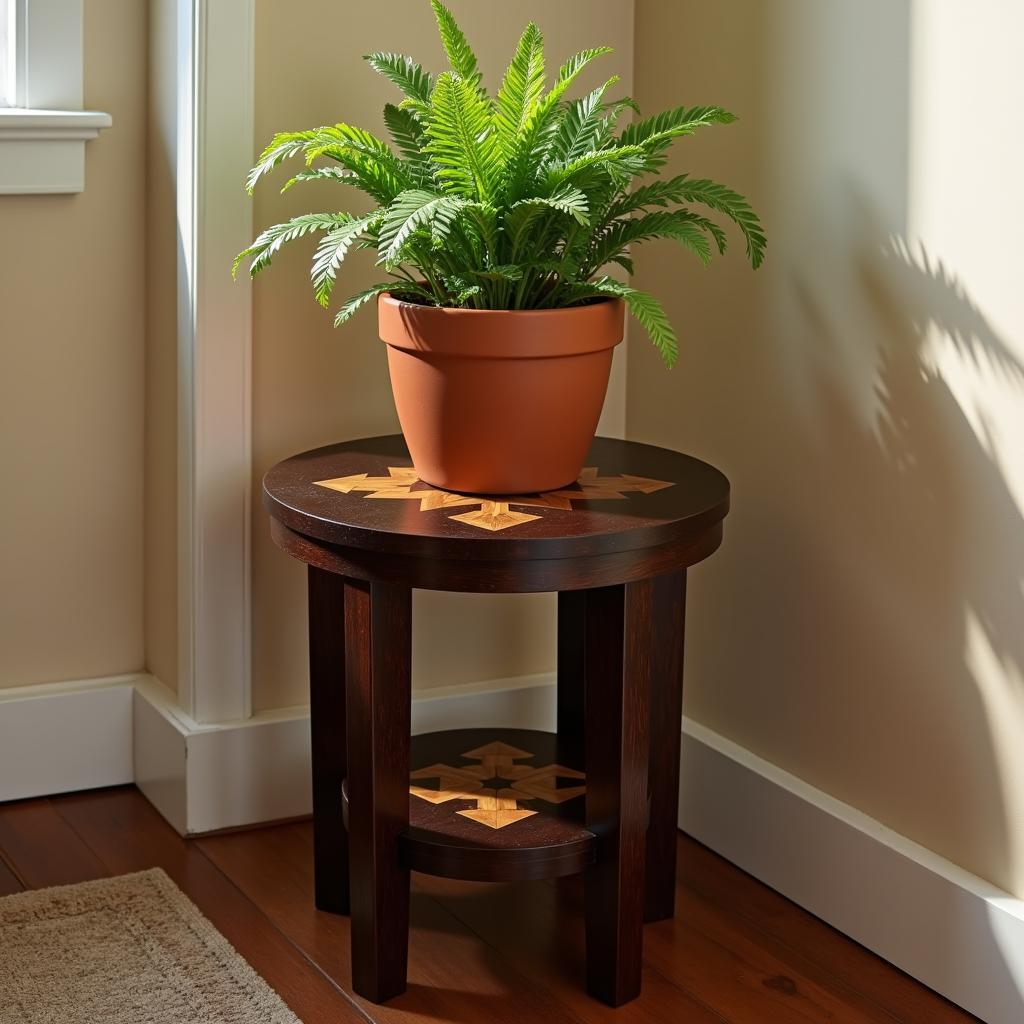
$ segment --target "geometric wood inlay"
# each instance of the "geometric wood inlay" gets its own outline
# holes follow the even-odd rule
[[[410,785],[410,794],[435,804],[456,800],[475,801],[475,808],[460,810],[455,813],[497,830],[538,813],[533,810],[519,808],[519,800],[539,799],[549,803],[560,803],[584,794],[586,789],[585,785],[557,788],[558,778],[585,779],[584,773],[554,763],[540,768],[516,764],[518,760],[531,759],[535,755],[499,741],[490,743],[463,754],[467,758],[478,760],[480,764],[459,767],[437,764],[412,771],[411,780],[439,779],[438,790]],[[486,786],[485,782],[492,781],[508,785]]]
[[[510,506],[572,510],[574,501],[626,499],[628,492],[652,493],[675,485],[669,482],[626,474],[602,478],[595,467],[584,468],[575,486],[533,495],[503,496],[500,500],[463,495],[434,488],[421,482],[414,467],[388,467],[389,477],[372,477],[365,473],[319,481],[315,484],[347,494],[353,492],[367,492],[366,497],[372,499],[418,500],[420,511],[476,506],[472,511],[450,516],[454,520],[475,527],[495,532],[541,518],[537,515],[512,510]]]

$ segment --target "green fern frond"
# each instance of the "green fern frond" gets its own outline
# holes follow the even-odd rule
[[[702,127],[713,124],[727,124],[736,120],[735,116],[722,108],[711,106],[700,106],[690,108],[680,107],[643,119],[627,126],[622,133],[619,140],[620,145],[637,145],[659,141],[666,141],[679,136],[692,134]]]
[[[682,187],[689,175],[683,174],[670,179],[656,180],[621,195],[608,210],[607,219],[611,220],[629,213],[654,207],[664,208],[674,203],[683,202]]]
[[[720,255],[724,255],[728,247],[728,239],[723,229],[715,222],[706,217],[696,214],[691,211],[684,211],[692,216],[692,224],[702,230],[707,232],[713,239]]]
[[[371,67],[398,87],[406,97],[420,104],[428,104],[433,87],[433,77],[408,56],[393,53],[377,52],[364,57]]]
[[[525,198],[529,183],[535,175],[536,169],[548,160],[551,144],[558,129],[562,98],[581,72],[594,60],[612,51],[609,46],[582,50],[561,66],[556,84],[538,103],[525,125],[514,147],[506,155],[504,178],[506,198],[510,204]]]
[[[288,179],[280,190],[282,194],[288,191],[296,184],[307,181],[318,180],[351,181],[355,176],[353,172],[345,168],[329,165],[310,170],[302,171]]]
[[[323,126],[317,130],[312,144],[307,144],[306,153],[307,164],[326,152],[342,148],[387,160],[395,160],[395,155],[387,144],[369,131],[344,123],[340,123],[330,126]]]
[[[418,169],[429,172],[429,165],[423,153],[427,138],[419,118],[409,109],[400,108],[392,104],[386,104],[384,110],[383,119],[395,145],[404,158]]]
[[[581,225],[587,224],[589,211],[587,195],[578,189],[566,188],[551,196],[533,198],[520,201],[510,208],[504,220],[504,231],[511,243],[511,253],[517,256],[524,243],[528,238],[530,230],[545,211],[552,210],[568,214]]]
[[[296,239],[312,231],[325,230],[349,223],[351,218],[347,213],[316,213],[300,215],[286,222],[274,225],[264,230],[254,241],[251,246],[239,253],[234,260],[232,270],[233,276],[237,276],[238,269],[247,258],[254,257],[249,268],[249,276],[253,277],[271,263],[273,257],[285,243]]]
[[[610,118],[614,121],[624,113],[627,109],[639,116],[641,115],[641,110],[637,102],[632,97],[622,97],[610,106]]]
[[[625,269],[628,274],[633,275],[635,272],[635,266],[632,258],[623,253],[618,253],[607,262],[613,263]]]
[[[477,59],[450,11],[438,0],[430,0],[434,12],[443,46],[450,65],[457,75],[475,88],[479,85],[480,77]]]
[[[673,368],[678,358],[678,341],[665,312],[660,303],[650,294],[633,288],[611,278],[604,277],[595,281],[586,283],[578,287],[573,294],[576,302],[599,295],[609,295],[624,299],[630,311],[645,329],[668,368]]]
[[[498,227],[498,217],[496,208],[490,204],[475,202],[466,202],[460,206],[456,214],[456,222],[464,226],[466,231],[479,239],[483,251],[490,254],[494,254],[499,246]]]
[[[532,21],[523,33],[497,96],[495,119],[499,147],[504,154],[509,155],[515,152],[516,143],[533,114],[543,94],[545,81],[544,47],[542,33]]]
[[[422,288],[416,287],[401,281],[394,280],[375,284],[364,290],[355,294],[345,301],[335,317],[334,327],[340,326],[349,320],[366,304],[381,294],[390,291],[399,292],[404,294],[413,293],[423,298],[429,298],[428,294]]]
[[[591,91],[588,95],[569,104],[562,117],[551,146],[551,156],[559,162],[568,163],[581,157],[590,151],[597,149],[600,141],[605,108],[602,103],[605,92],[619,81],[619,76],[614,76],[602,85]]]
[[[491,198],[500,169],[500,159],[494,134],[489,103],[467,80],[445,72],[439,78],[434,91],[430,113],[425,119],[425,128],[429,141],[427,151],[439,168],[438,174],[452,189],[466,198],[487,202]]]
[[[311,274],[316,299],[321,306],[328,307],[337,271],[352,245],[377,218],[377,214],[360,218],[354,218],[328,231],[319,242],[314,258]]]
[[[679,243],[696,255],[703,265],[707,266],[711,261],[712,256],[710,244],[707,237],[704,233],[705,227],[709,222],[704,218],[694,217],[688,220],[681,218],[666,231],[663,236]]]
[[[589,211],[587,195],[579,189],[567,187],[550,196],[538,197],[535,201],[572,216],[579,224],[584,225],[589,223],[588,215]]]
[[[739,228],[745,239],[747,255],[753,268],[757,269],[763,261],[767,240],[758,217],[744,197],[734,191],[707,179],[686,179],[680,182],[679,191],[680,201],[698,202],[729,217]]]
[[[650,339],[660,353],[665,364],[670,369],[674,366],[678,358],[678,343],[675,333],[661,304],[649,293],[630,288],[619,291],[625,300],[630,311],[645,329]]]
[[[382,261],[391,261],[397,258],[402,247],[417,228],[431,226],[435,237],[442,240],[446,237],[456,213],[465,202],[457,197],[436,194],[421,190],[409,190],[397,197],[388,210],[381,224],[379,239]]]
[[[277,134],[262,152],[256,164],[248,174],[246,182],[246,188],[251,196],[258,181],[285,160],[304,151],[308,143],[316,137],[316,131],[303,131]]]
[[[555,164],[548,169],[545,180],[545,187],[549,190],[555,190],[579,177],[581,173],[595,167],[600,167],[607,173],[629,176],[638,173],[642,170],[645,157],[643,146],[617,146],[591,152],[563,164]]]
[[[725,243],[719,227],[706,219],[686,210],[654,211],[641,217],[620,219],[612,222],[594,242],[588,254],[586,266],[592,272],[611,261],[627,247],[635,243],[660,238],[673,239],[692,251],[706,265],[711,259],[710,245],[704,231],[709,230],[717,242]]]
[[[369,155],[348,147],[341,146],[319,145],[316,154],[336,161],[351,172],[351,183],[356,185],[383,205],[390,203],[398,194],[416,183],[410,170],[397,156]]]
[[[589,211],[587,195],[579,189],[570,187],[564,187],[550,196],[540,196],[521,201],[513,206],[510,211],[510,216],[518,209],[533,207],[541,211],[545,208],[553,209],[571,215],[579,224],[587,224]]]
[[[614,52],[613,48],[608,46],[585,49],[575,54],[559,68],[558,84],[570,85],[584,68],[595,59]]]

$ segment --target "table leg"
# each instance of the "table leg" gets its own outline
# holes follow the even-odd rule
[[[347,580],[345,584],[345,620],[349,773],[347,779],[351,870],[352,974],[354,991],[375,1002],[383,1002],[406,989],[409,921],[409,872],[399,861],[398,837],[408,825],[411,643],[411,590],[403,586]]]
[[[640,992],[644,903],[645,834],[647,819],[648,729],[651,652],[652,581],[648,580],[587,590],[585,624],[586,805],[587,825],[598,836],[597,863],[585,873],[587,990],[594,996],[615,1007],[635,998]]]
[[[560,748],[567,751],[559,757],[567,756],[581,766],[584,760],[584,671],[586,590],[561,592],[558,595],[557,628],[557,732]]]
[[[348,836],[343,823],[342,784],[346,772],[344,580],[342,576],[309,565],[308,574],[308,600],[310,675],[310,708],[314,833],[315,905],[321,910],[345,914],[349,913],[349,871]]]
[[[676,882],[676,857],[678,841],[678,802],[681,730],[686,572],[682,570],[657,577],[652,582],[652,621],[650,754],[649,767],[650,813],[647,835],[645,921],[651,922],[674,917]]]

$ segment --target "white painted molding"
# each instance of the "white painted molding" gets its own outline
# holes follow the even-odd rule
[[[1024,1018],[1024,901],[1006,893],[695,722],[684,720],[679,826],[708,847],[989,1024],[1019,1024]]]
[[[231,258],[251,241],[252,210],[242,185],[253,158],[254,60],[254,0],[177,0],[176,59],[167,65],[178,70],[177,195],[179,235],[178,302],[179,339],[179,690],[184,707],[198,723],[246,719],[251,713],[250,681],[251,295],[248,283],[231,281]]]
[[[1024,1019],[1024,903],[696,723],[684,719],[680,825],[690,835],[989,1024],[1017,1024]],[[176,829],[185,835],[310,813],[308,708],[298,707],[221,724],[201,724],[180,709],[169,691],[147,675],[0,691],[0,799],[127,782],[133,780]],[[553,728],[555,709],[553,678],[538,676],[429,691],[413,700],[413,732],[501,723],[506,727]]]
[[[16,31],[13,106],[26,108],[80,110],[83,102],[83,0],[16,0],[15,19]]]
[[[81,110],[83,99],[83,51],[82,0],[16,0],[12,107],[0,107],[0,194],[76,193],[85,190],[85,143],[113,123],[109,114]]]
[[[119,677],[0,689],[0,801],[23,799],[48,794],[130,783],[133,779],[132,748],[132,699],[137,676]]]
[[[284,709],[229,723],[200,724],[179,709],[170,691],[149,677],[137,685],[135,703],[135,764],[137,785],[170,823],[184,835],[311,814],[309,717],[307,706]],[[546,728],[554,716],[554,690],[550,676],[532,676],[428,691],[413,699],[412,726],[414,734],[445,728],[469,728],[499,721],[508,728]]]
[[[96,137],[101,129],[112,126],[112,117],[108,114],[96,111],[47,110],[19,108],[0,108],[0,142],[11,141],[34,141],[49,140],[54,141],[87,140]]]

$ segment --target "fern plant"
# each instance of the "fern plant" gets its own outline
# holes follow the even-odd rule
[[[484,90],[477,59],[449,10],[437,0],[431,1],[450,68],[435,77],[407,56],[378,51],[365,57],[370,66],[397,86],[405,98],[383,109],[393,146],[366,130],[344,123],[274,136],[247,178],[249,194],[263,177],[290,158],[304,156],[306,168],[288,179],[282,191],[304,181],[327,179],[362,190],[378,205],[367,215],[338,212],[305,214],[268,228],[235,260],[234,273],[248,259],[251,277],[266,268],[283,245],[310,233],[320,234],[310,272],[316,301],[328,307],[339,268],[351,249],[374,248],[387,279],[345,300],[335,318],[336,327],[385,290],[412,302],[451,307],[515,310],[568,307],[612,296],[624,299],[670,367],[678,356],[677,338],[658,300],[604,273],[614,263],[632,274],[631,247],[654,238],[673,239],[705,264],[728,247],[725,231],[696,206],[727,216],[741,232],[752,267],[762,263],[766,242],[759,220],[743,196],[713,181],[684,174],[658,179],[671,144],[705,126],[733,122],[733,115],[716,106],[680,107],[643,118],[632,99],[608,97],[619,80],[615,75],[580,98],[567,96],[584,67],[612,51],[608,46],[583,50],[561,65],[548,88],[542,35],[534,23],[526,26],[496,97]],[[620,128],[628,111],[636,117]]]

